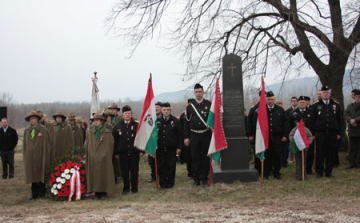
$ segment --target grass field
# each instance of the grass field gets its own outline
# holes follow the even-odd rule
[[[30,195],[30,185],[24,184],[24,173],[22,163],[22,153],[16,153],[15,160],[15,179],[0,180],[0,222],[60,222],[64,221],[75,222],[360,222],[360,169],[346,170],[345,153],[340,153],[342,166],[334,170],[335,178],[324,178],[319,180],[310,175],[305,182],[295,181],[294,173],[295,169],[294,163],[282,170],[283,181],[270,178],[270,180],[247,183],[236,182],[232,184],[214,184],[210,187],[192,188],[192,181],[187,178],[186,166],[178,164],[175,186],[172,190],[157,191],[154,183],[146,183],[150,176],[150,169],[145,158],[141,158],[139,193],[134,195],[130,194],[125,196],[121,195],[122,189],[122,181],[116,185],[116,196],[112,197],[105,201],[96,201],[89,198],[76,202],[56,202],[51,199],[28,201]]]

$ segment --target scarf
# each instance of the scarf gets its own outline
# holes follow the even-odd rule
[[[100,139],[100,130],[104,127],[103,123],[100,127],[96,126],[95,127],[96,135],[96,139]]]

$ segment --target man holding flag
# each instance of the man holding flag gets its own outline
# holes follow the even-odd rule
[[[185,111],[184,136],[184,145],[191,147],[192,164],[193,170],[194,186],[198,187],[201,181],[203,185],[208,186],[208,178],[210,167],[210,161],[207,156],[210,142],[211,138],[211,133],[210,129],[206,123],[210,112],[211,102],[203,98],[204,95],[203,86],[197,83],[194,88],[194,94],[197,99],[192,99],[187,106]]]
[[[302,118],[299,116],[295,116],[294,118],[296,122],[296,127],[294,127],[290,133],[289,137],[290,143],[291,141],[291,146],[290,146],[292,151],[295,155],[296,167],[296,172],[295,176],[296,180],[304,180],[306,176],[306,169],[305,171],[306,163],[306,159],[308,147],[309,147],[313,139],[313,137],[309,129],[304,126],[304,122]]]

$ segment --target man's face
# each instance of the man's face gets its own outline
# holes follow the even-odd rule
[[[94,122],[93,122],[95,126],[100,127],[102,124],[102,120],[100,119],[94,119]]]
[[[300,100],[298,103],[298,107],[301,109],[305,109],[307,105],[305,100]]]
[[[164,117],[169,117],[171,113],[171,108],[169,107],[163,107],[162,109],[162,113]]]
[[[156,115],[160,115],[162,111],[162,107],[159,105],[155,105],[156,113]]]
[[[330,90],[325,90],[327,91],[322,91],[322,95],[321,93],[322,96],[322,99],[327,100],[330,98],[331,94]]]
[[[37,117],[30,117],[30,121],[31,125],[35,126],[36,125],[37,125],[39,120],[38,119]]]
[[[5,128],[7,128],[8,124],[8,121],[6,119],[2,119],[1,124],[2,122],[2,127]]]
[[[355,97],[354,100],[355,98],[355,103],[359,104],[360,102],[360,95],[353,96]]]
[[[74,125],[75,124],[75,120],[69,120],[69,123],[70,125]]]
[[[293,107],[296,107],[298,103],[296,98],[292,98],[294,99],[291,99],[291,103]]]
[[[56,118],[56,122],[58,123],[62,123],[63,121],[62,117],[58,116]]]
[[[106,119],[109,123],[110,122],[112,121],[112,117],[111,116],[107,116]]]
[[[318,99],[321,99],[322,97],[322,92],[320,91],[318,91],[317,94]]]
[[[194,94],[196,98],[196,100],[201,101],[203,98],[204,92],[202,88],[198,88],[194,90]]]
[[[132,116],[132,112],[130,111],[125,111],[127,112],[123,112],[122,115],[123,119],[126,121],[130,121]]]
[[[118,111],[119,110],[113,108],[111,109],[110,110],[111,114],[116,115]]]
[[[273,97],[268,97],[266,98],[268,106],[272,107],[274,105],[275,101],[275,96],[271,96]]]

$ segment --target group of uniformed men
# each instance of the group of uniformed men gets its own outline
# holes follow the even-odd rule
[[[93,114],[91,129],[86,130],[75,123],[75,115],[71,112],[67,118],[61,110],[53,116],[54,121],[45,121],[42,111],[33,111],[25,118],[31,125],[25,130],[23,150],[27,184],[32,182],[32,199],[45,196],[44,174],[46,169],[55,158],[60,157],[76,146],[82,146],[85,140],[86,156],[87,186],[88,192],[95,192],[95,199],[106,199],[107,195],[115,193],[115,184],[118,177],[122,176],[124,186],[122,195],[138,192],[139,162],[144,153],[133,146],[138,126],[137,121],[133,118],[131,106],[126,105],[121,109],[114,102],[102,112]],[[264,172],[264,178],[268,179],[272,175],[277,179],[281,179],[280,171],[285,159],[284,148],[288,147],[289,131],[295,127],[295,120],[303,119],[306,127],[310,130],[315,140],[308,149],[306,167],[307,174],[313,174],[312,165],[316,156],[315,169],[318,179],[324,176],[332,177],[332,171],[335,165],[338,143],[341,138],[341,124],[342,112],[338,102],[331,98],[331,90],[324,85],[318,94],[319,100],[310,106],[310,98],[305,96],[292,97],[292,107],[285,111],[281,106],[275,104],[275,95],[270,90],[266,94],[266,98],[269,129],[269,148],[265,151]],[[207,154],[211,138],[211,130],[206,123],[210,110],[211,102],[205,99],[203,86],[196,84],[194,88],[194,99],[189,99],[185,111],[177,118],[171,114],[171,107],[169,103],[156,103],[156,108],[158,135],[158,147],[156,151],[160,189],[173,188],[175,181],[177,154],[181,153],[185,154],[187,163],[188,175],[194,182],[194,188],[201,185],[208,186],[209,169],[210,161]],[[349,168],[360,167],[360,91],[354,89],[353,94],[355,101],[349,105],[345,112],[345,118],[349,126],[350,147]],[[255,142],[256,125],[259,103],[250,109],[247,119],[247,134],[251,143]],[[149,163],[152,168],[150,183],[156,178],[153,158],[149,158]],[[255,168],[260,172],[260,160],[255,158]],[[87,131],[86,140],[83,131]],[[122,116],[117,114],[121,110]]]
[[[266,92],[266,101],[269,129],[269,148],[265,151],[264,170],[264,179],[268,179],[272,174],[275,179],[281,179],[281,175],[280,170],[282,166],[286,167],[287,159],[287,154],[289,154],[289,134],[292,129],[296,128],[296,121],[303,120],[305,128],[309,129],[312,140],[313,141],[306,150],[305,162],[305,176],[314,174],[313,169],[313,163],[317,178],[328,177],[333,177],[333,168],[339,164],[338,151],[341,142],[342,132],[342,122],[343,114],[348,125],[348,130],[350,142],[350,153],[348,158],[350,163],[348,169],[360,167],[360,91],[356,89],[352,91],[352,95],[354,102],[349,105],[344,114],[340,107],[339,103],[331,97],[331,89],[325,84],[317,94],[318,100],[311,105],[309,96],[291,97],[291,107],[286,110],[275,103],[276,98],[272,91]],[[249,139],[253,146],[255,141],[256,126],[259,102],[250,109],[247,119],[248,125],[247,132]],[[261,172],[261,166],[259,158],[255,156],[255,166],[259,173]],[[297,175],[296,179],[301,181],[301,177]],[[292,155],[290,150],[290,157]]]

